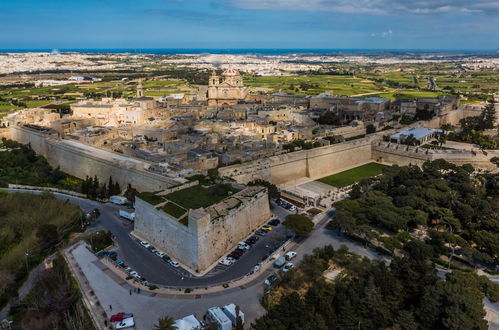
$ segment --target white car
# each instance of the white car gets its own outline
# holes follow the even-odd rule
[[[115,325],[116,329],[122,329],[134,327],[135,325],[133,317],[131,317],[129,318],[123,319],[123,320]]]
[[[148,242],[144,241],[141,241],[140,243],[143,247],[148,248],[151,246]]]
[[[156,252],[156,256],[160,257],[161,258],[166,255],[164,252],[158,252],[160,251]]]
[[[169,262],[171,266],[176,267],[174,268],[178,268],[180,266],[178,262],[171,260]]]
[[[297,253],[293,251],[290,251],[286,253],[285,256],[286,260],[290,260],[294,258],[295,256],[296,258]]]
[[[246,244],[248,243],[243,242],[239,242],[238,244],[238,248],[244,250],[248,250],[250,249],[250,245]]]
[[[130,274],[132,276],[136,278],[140,278],[140,277],[139,273],[135,271],[131,271]]]
[[[291,208],[289,209],[291,212],[295,212],[296,211],[296,207],[295,206],[291,206]]]
[[[223,265],[228,266],[232,265],[235,261],[236,260],[230,257],[227,257],[225,258],[219,262],[219,263]]]
[[[294,269],[294,264],[290,262],[286,264],[285,264],[282,270],[283,272],[287,272],[291,270],[293,267]]]

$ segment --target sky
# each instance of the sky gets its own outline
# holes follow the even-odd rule
[[[499,50],[499,0],[254,0],[0,0],[0,49],[136,48],[287,48],[355,49],[492,50]]]

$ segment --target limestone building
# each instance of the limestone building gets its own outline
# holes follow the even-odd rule
[[[221,76],[218,76],[214,71],[209,79],[208,92],[208,105],[212,106],[233,105],[237,104],[239,100],[245,99],[247,95],[247,90],[244,86],[242,78],[239,72],[232,69],[228,69],[223,72]]]

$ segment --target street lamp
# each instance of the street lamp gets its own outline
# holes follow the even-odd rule
[[[29,270],[28,263],[28,257],[30,256],[30,252],[29,249],[26,249],[25,253],[24,253],[26,265],[26,272],[30,271]]]

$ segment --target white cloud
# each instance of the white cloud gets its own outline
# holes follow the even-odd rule
[[[480,12],[490,14],[499,14],[499,1],[495,0],[416,0],[413,1],[409,0],[225,0],[233,5],[244,9],[267,10],[311,11],[326,11],[342,13],[362,13],[383,14],[400,13],[423,14],[454,13],[475,13]]]

